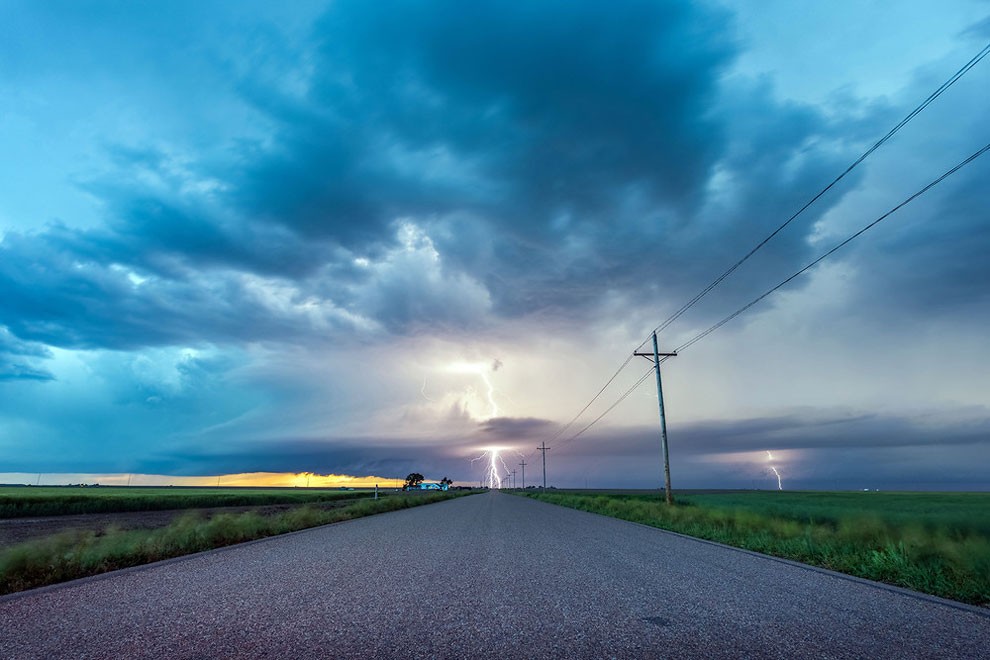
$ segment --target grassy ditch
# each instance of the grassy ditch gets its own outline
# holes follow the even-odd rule
[[[524,493],[534,499],[628,520],[771,555],[777,556],[976,605],[990,606],[990,534],[985,526],[990,494],[766,493],[685,496],[672,508],[662,503],[657,495],[604,495],[589,493]],[[953,498],[962,503],[961,508],[944,505]]]
[[[234,514],[222,513],[206,519],[193,512],[184,515],[166,527],[152,530],[122,530],[111,528],[100,534],[92,532],[67,532],[44,539],[21,544],[0,551],[0,594],[10,593],[243,542],[317,526],[447,500],[470,492],[403,496],[397,495],[377,500],[369,499],[359,501],[345,507],[322,509],[306,505],[273,516],[263,516],[253,512]]]
[[[373,491],[338,491],[301,489],[201,488],[138,488],[116,487],[80,488],[67,487],[0,487],[0,518],[36,517],[62,515],[237,506],[258,506],[274,504],[300,504],[308,502],[323,502],[370,497]]]

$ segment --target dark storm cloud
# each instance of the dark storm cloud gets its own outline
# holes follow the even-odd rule
[[[487,420],[479,424],[479,431],[482,437],[486,438],[490,441],[494,440],[515,441],[548,436],[557,427],[556,423],[549,420],[533,418],[518,418],[500,417]]]
[[[956,411],[943,417],[920,415],[916,417],[817,411],[813,413],[795,413],[785,416],[687,423],[670,432],[671,451],[703,456],[729,453],[792,450],[896,449],[919,446],[960,446],[990,443],[990,414],[985,410]],[[579,439],[558,444],[570,448],[560,450],[588,456],[600,454],[638,454],[659,444],[659,431],[649,428],[610,431],[596,430]]]
[[[246,45],[241,60],[206,57],[199,79],[188,59],[179,62],[200,90],[221,71],[272,134],[211,146],[197,133],[196,157],[179,158],[157,147],[115,145],[107,152],[116,169],[84,184],[103,204],[106,226],[82,231],[56,225],[32,235],[7,234],[0,245],[0,321],[20,338],[68,347],[136,348],[150,345],[278,339],[300,341],[353,330],[356,317],[395,333],[452,332],[482,324],[485,313],[511,317],[539,312],[580,317],[615,290],[668,308],[691,295],[799,206],[850,161],[863,136],[882,133],[891,119],[889,108],[851,106],[832,113],[777,99],[770,83],[724,79],[736,52],[730,16],[708,6],[678,2],[573,3],[395,2],[335,2],[315,24],[307,44],[290,47],[268,32]],[[701,318],[711,317],[807,261],[811,228],[856,180],[855,176],[781,235],[699,308]],[[985,204],[975,183],[946,211],[961,232]],[[290,288],[288,305],[263,304],[248,280],[256,275]],[[287,308],[316,299],[332,309],[323,325]],[[425,233],[406,243],[396,235],[406,221]],[[978,282],[984,273],[973,265],[962,276]],[[946,258],[918,248],[918,261]]]
[[[969,320],[986,319],[990,313],[990,260],[986,256],[990,251],[990,188],[985,184],[990,178],[990,154],[973,163],[958,179],[949,179],[933,194],[931,200],[905,219],[914,230],[905,231],[894,222],[858,250],[861,259],[869,265],[870,286],[859,288],[856,298],[860,306],[870,309],[889,309],[896,313],[898,322],[909,323],[923,320],[965,315]],[[990,131],[983,131],[984,142],[990,139]]]
[[[914,418],[846,413],[796,413],[785,416],[678,425],[670,434],[671,459],[680,487],[719,486],[730,488],[770,487],[764,454],[768,449],[788,457],[775,460],[786,476],[788,488],[840,487],[927,488],[987,488],[986,475],[964,457],[990,453],[990,417],[985,410],[971,410],[960,416],[970,421],[919,416]],[[478,437],[463,440],[449,439],[426,446],[408,438],[313,438],[283,437],[245,446],[223,445],[182,449],[175,447],[144,459],[136,470],[166,474],[211,474],[223,472],[271,471],[395,475],[402,475],[412,471],[470,481],[480,477],[477,464],[471,462],[493,426],[505,429],[504,442],[550,438],[554,425],[537,420],[503,418],[479,425]],[[551,484],[580,488],[588,480],[595,486],[655,487],[659,462],[658,431],[652,427],[597,430],[573,441],[555,440],[547,463]],[[531,435],[537,427],[545,430],[539,437]],[[512,433],[509,428],[520,428],[522,435]]]
[[[191,449],[173,449],[145,459],[139,469],[160,474],[205,474],[264,471],[283,472],[307,472],[361,475],[403,475],[416,471],[439,478],[442,473],[459,478],[473,478],[471,459],[476,454],[475,447],[462,441],[449,441],[440,448],[435,445],[425,448],[409,438],[354,438],[338,437],[322,439],[286,437],[253,444],[249,447],[233,445]]]
[[[37,380],[42,381],[51,380],[55,377],[49,372],[36,364],[35,360],[51,357],[51,351],[39,344],[21,341],[16,337],[5,327],[0,324],[0,380]]]
[[[336,3],[316,28],[307,94],[286,95],[267,75],[245,75],[238,89],[279,127],[270,147],[245,141],[225,165],[213,158],[176,168],[171,155],[153,147],[112,146],[107,153],[118,170],[84,184],[104,205],[107,227],[82,231],[56,226],[31,236],[8,235],[2,243],[6,267],[0,275],[0,292],[9,302],[2,319],[17,335],[61,346],[127,348],[165,343],[301,336],[311,331],[258,306],[224,270],[288,279],[308,293],[321,293],[356,314],[367,313],[394,331],[478,316],[456,312],[461,299],[449,300],[443,289],[472,287],[459,270],[497,291],[504,312],[523,312],[546,306],[568,270],[546,271],[541,258],[561,240],[589,226],[591,242],[630,193],[650,206],[693,208],[721,145],[717,124],[705,116],[717,78],[731,55],[723,34],[727,17],[676,3],[630,3],[604,11],[592,5],[543,5],[525,10],[494,3],[474,3],[469,13],[454,3]],[[437,273],[417,272],[415,264],[376,273],[371,288],[352,290],[370,276],[353,268],[353,254],[383,260],[396,245],[396,218],[407,217],[434,233],[443,263]],[[469,263],[473,251],[454,216],[478,222],[477,243],[494,246],[487,263]],[[114,266],[124,266],[149,281],[136,290]],[[431,277],[439,283],[432,292],[409,286]],[[528,292],[515,277],[529,276],[538,288]],[[511,281],[493,274],[516,270]],[[473,295],[483,309],[488,294]],[[205,184],[216,191],[189,192]]]
[[[683,424],[669,429],[669,449],[675,489],[706,487],[775,489],[777,484],[764,452],[775,452],[774,464],[783,473],[785,489],[881,488],[886,489],[985,489],[990,486],[982,462],[990,457],[990,416],[985,409],[952,412],[941,417],[929,416],[906,417],[844,413],[797,413],[785,416]],[[631,488],[658,487],[662,480],[658,429],[647,428],[596,430],[572,442],[553,442],[552,463],[558,484],[571,487],[624,485]]]
[[[0,295],[4,301],[0,311],[0,320],[17,337],[58,347],[132,349],[149,346],[232,342],[274,339],[290,341],[314,336],[318,331],[302,317],[272,309],[265,299],[266,293],[251,279],[232,272],[178,268],[169,276],[162,276],[141,263],[133,274],[108,252],[87,241],[80,250],[80,233],[58,226],[37,236],[9,233],[0,245]],[[290,303],[305,304],[306,295],[291,295]],[[330,315],[327,327],[332,329],[337,321]],[[131,280],[135,275],[144,281]]]

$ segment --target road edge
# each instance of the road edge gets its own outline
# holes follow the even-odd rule
[[[284,538],[324,528],[351,523],[356,523],[366,519],[389,514],[398,514],[427,506],[442,504],[456,501],[474,494],[467,495],[390,511],[325,524],[229,545],[138,565],[114,570],[8,594],[0,595],[0,605],[29,596],[41,595],[47,592],[77,586],[91,582],[159,567],[165,565],[187,561],[229,550]]]
[[[889,584],[855,576],[793,560],[762,553],[684,534],[666,529],[624,519],[531,498],[524,495],[516,495],[527,500],[545,505],[563,508],[589,515],[608,519],[679,537],[688,540],[737,552],[791,566],[797,568],[872,587],[878,589],[968,612],[990,619],[990,609],[953,600]]]

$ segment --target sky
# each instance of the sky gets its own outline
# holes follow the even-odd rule
[[[388,480],[411,473],[477,484],[497,448],[502,478],[526,462],[527,486],[542,480],[539,445],[545,441],[549,486],[654,488],[663,483],[655,384],[642,357],[630,361],[595,401],[591,400],[649,333],[790,217],[990,42],[990,1],[885,3],[855,0],[505,2],[436,0],[155,3],[3,0],[0,14],[0,481],[122,483],[130,474],[157,484],[253,475],[299,486],[302,473]],[[990,490],[990,258],[990,157],[973,161],[815,267],[662,365],[673,488],[777,488],[812,489]],[[990,142],[990,60],[981,61],[660,335],[661,350],[681,345],[774,286]]]

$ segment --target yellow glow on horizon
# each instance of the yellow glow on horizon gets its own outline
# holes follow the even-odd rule
[[[182,476],[129,473],[104,474],[84,473],[57,473],[41,474],[19,473],[0,473],[0,483],[50,485],[87,484],[99,484],[107,486],[162,486],[241,487],[284,487],[337,488],[341,487],[372,488],[376,485],[383,488],[393,488],[401,485],[405,477],[359,476],[335,474],[254,472],[206,476]]]

